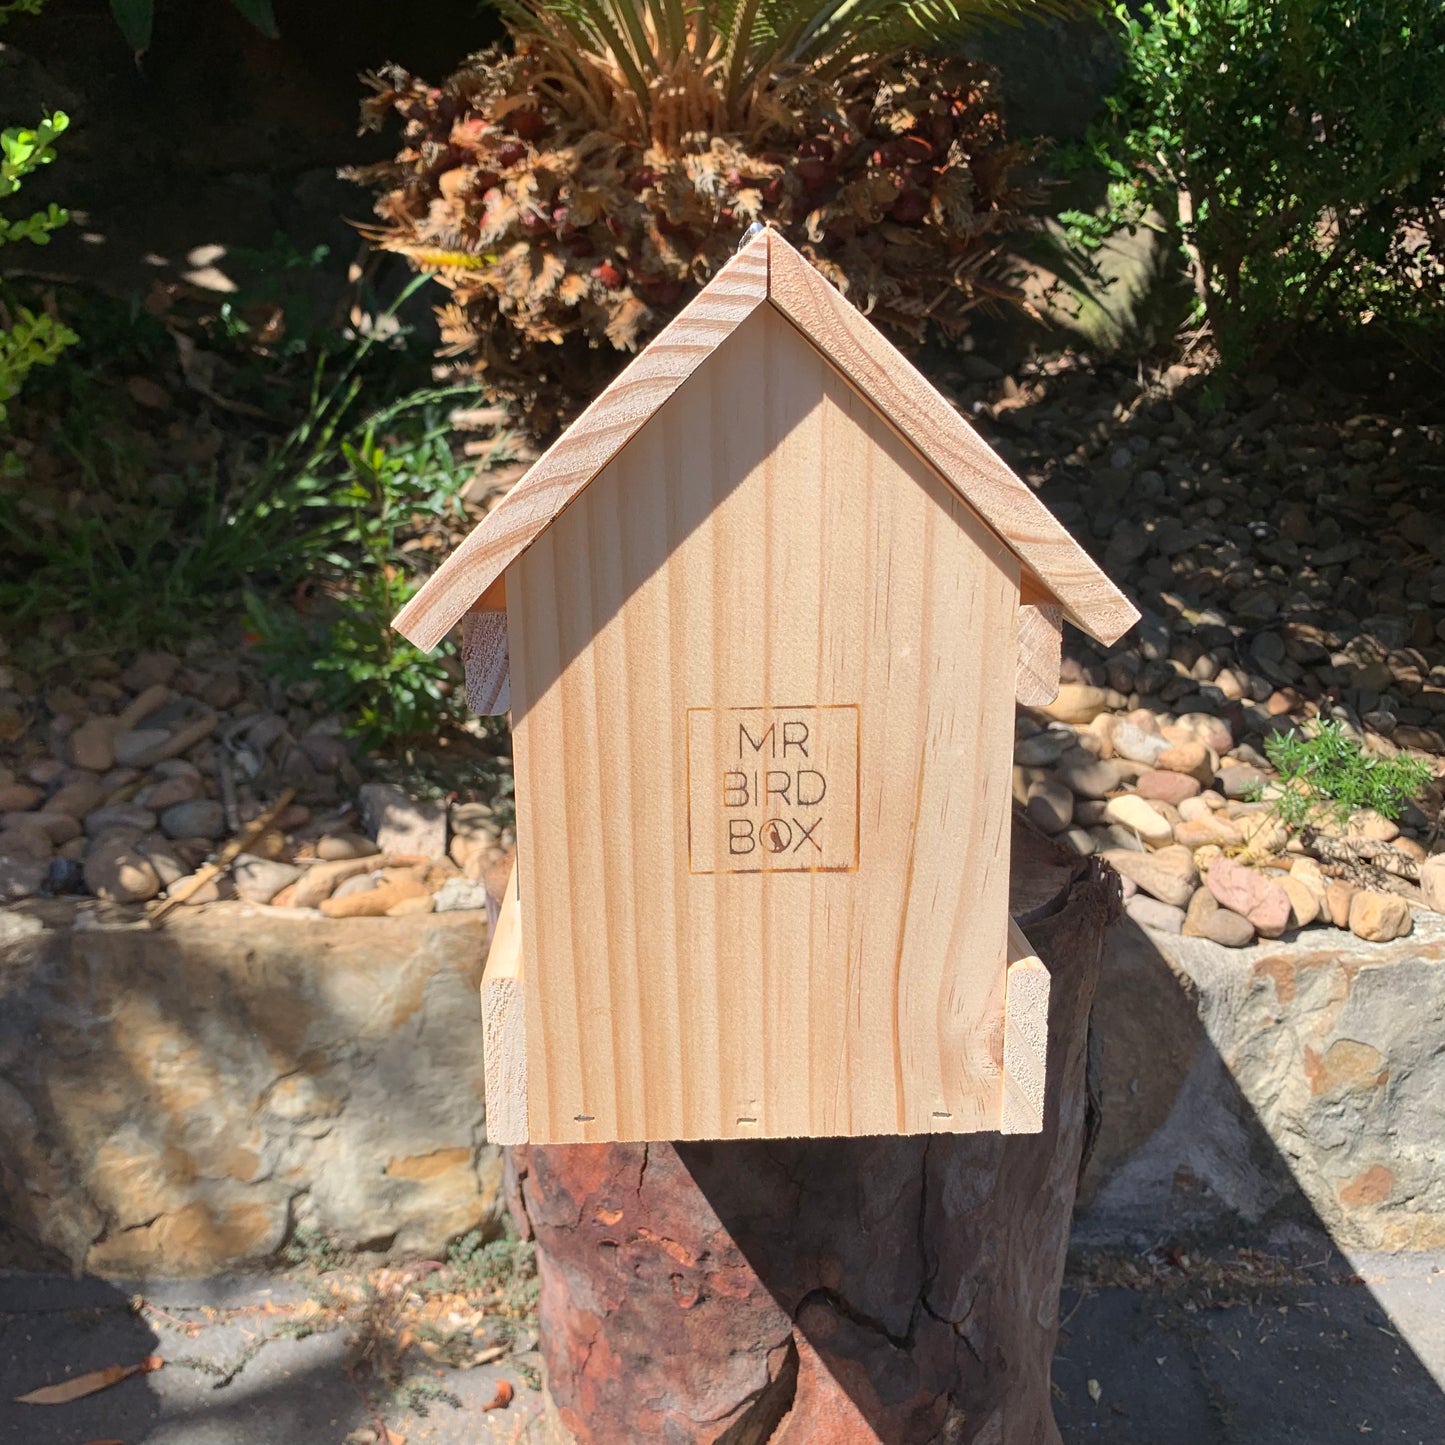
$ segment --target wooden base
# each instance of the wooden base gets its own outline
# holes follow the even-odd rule
[[[1011,902],[1053,978],[1042,1130],[1035,1134],[517,1148],[510,1152],[511,1206],[521,1228],[537,1241],[542,1281],[541,1336],[556,1419],[574,1440],[591,1445],[662,1438],[683,1445],[933,1445],[1059,1445],[1050,1407],[1050,1368],[1057,1330],[1058,1294],[1084,1135],[1087,1025],[1106,928],[1118,908],[1117,879],[1096,863],[1068,859],[1016,828]]]

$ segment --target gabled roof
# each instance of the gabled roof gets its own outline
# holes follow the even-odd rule
[[[395,619],[394,626],[419,647],[433,649],[503,572],[606,465],[679,387],[760,304],[773,305],[959,494],[1022,562],[1024,603],[1057,603],[1076,626],[1108,645],[1136,622],[1139,613],[1030,490],[911,363],[780,235],[766,230],[739,251],[692,301],[596,399],[466,538]]]

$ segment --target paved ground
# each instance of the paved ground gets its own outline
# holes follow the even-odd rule
[[[1379,1445],[1445,1445],[1445,1255],[1355,1259],[1356,1278],[1338,1259],[1307,1268],[1241,1270],[1207,1261],[1138,1265],[1117,1255],[1074,1260],[1056,1369],[1055,1406],[1066,1445],[1341,1445],[1365,1439]],[[10,1273],[0,1276],[0,1440],[28,1445],[340,1445],[379,1441],[378,1422],[410,1445],[470,1445],[531,1439],[537,1401],[525,1382],[534,1354],[493,1366],[431,1374],[461,1405],[434,1402],[425,1417],[382,1397],[365,1404],[345,1369],[348,1346],[345,1332],[271,1340],[226,1384],[224,1378],[257,1340],[293,1317],[305,1291],[293,1281],[213,1280],[148,1286],[146,1308],[137,1314],[125,1289],[97,1281]],[[86,1370],[138,1360],[155,1352],[167,1359],[164,1368],[67,1405],[47,1407],[12,1404],[15,1395]],[[510,1408],[483,1413],[503,1377],[517,1388]]]

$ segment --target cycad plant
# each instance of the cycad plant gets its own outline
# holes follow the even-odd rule
[[[379,189],[377,240],[435,275],[453,294],[439,312],[446,355],[481,370],[494,390],[523,402],[535,430],[544,433],[576,409],[709,278],[753,220],[772,221],[860,306],[904,342],[921,342],[931,325],[956,335],[979,304],[1014,296],[1003,251],[1005,234],[1026,224],[1025,197],[1009,174],[1021,151],[1005,139],[988,69],[943,48],[970,27],[1029,14],[1057,15],[1087,9],[1087,0],[570,0],[561,5],[505,0],[503,11],[514,44],[472,57],[438,88],[393,67],[376,76],[363,116],[378,128],[393,111],[404,121],[404,147],[392,161],[352,173]]]

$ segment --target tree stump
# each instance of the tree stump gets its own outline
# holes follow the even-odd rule
[[[1118,912],[1118,879],[1096,862],[1073,859],[1015,825],[1011,909],[1053,977],[1044,1132],[1007,1138],[997,1134],[516,1148],[510,1158],[510,1205],[521,1228],[537,1243],[541,1285],[540,1324],[555,1428],[588,1445],[656,1440],[675,1445],[925,1445],[1058,1445],[1049,1396],[1059,1294],[1085,1130],[1087,1030],[1106,928]]]

